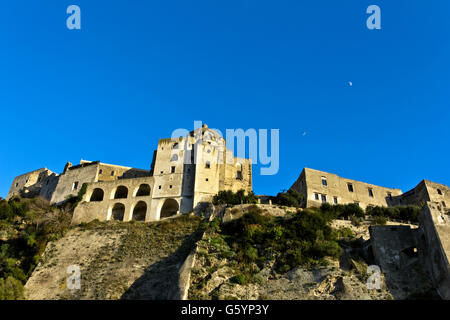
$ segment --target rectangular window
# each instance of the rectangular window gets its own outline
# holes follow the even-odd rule
[[[101,173],[103,172],[101,168],[99,171],[99,174],[103,174]]]
[[[175,173],[175,168],[177,167],[173,166],[171,168],[171,173]]]
[[[352,183],[348,183],[348,191],[350,192],[354,192],[354,191]]]
[[[161,189],[162,187],[160,184],[158,188]]]
[[[324,177],[322,177],[322,184],[323,186],[327,186],[327,179]]]
[[[321,195],[321,198],[323,203],[327,202],[327,200],[326,195]]]
[[[317,193],[313,194],[315,195],[315,200],[319,200],[319,194]]]
[[[114,176],[114,171],[111,171],[111,176]]]
[[[210,163],[208,160],[205,165],[206,170],[207,169],[210,169]]]
[[[370,197],[374,197],[373,190],[374,189],[370,188],[368,189],[369,195]]]
[[[334,204],[338,204],[338,197],[334,197]]]
[[[78,187],[79,182],[74,182],[73,185],[73,190],[76,190]]]

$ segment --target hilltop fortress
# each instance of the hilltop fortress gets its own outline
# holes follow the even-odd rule
[[[82,196],[73,213],[72,224],[95,220],[142,221],[155,221],[182,213],[201,212],[210,205],[214,195],[223,190],[252,192],[252,164],[250,159],[234,157],[232,152],[226,148],[225,141],[217,132],[204,125],[183,137],[159,140],[149,170],[81,160],[79,165],[66,164],[62,173],[57,174],[45,168],[21,175],[15,178],[6,199],[16,197],[42,197],[54,204],[60,204],[72,197]],[[448,186],[424,180],[411,190],[404,193],[399,189],[382,187],[341,177],[327,172],[304,168],[297,180],[291,187],[302,195],[302,208],[317,207],[324,203],[335,204],[356,204],[364,209],[370,206],[394,207],[401,205],[419,205],[424,207],[418,217],[419,226],[369,226],[370,240],[366,241],[362,250],[367,256],[371,255],[383,271],[404,274],[406,279],[412,269],[425,272],[440,296],[445,299],[450,299],[450,211],[447,206],[450,202],[450,191]],[[271,196],[259,196],[259,202],[271,202]],[[212,207],[214,215],[220,216],[216,209]],[[270,205],[270,210],[278,209]]]
[[[181,213],[193,212],[208,205],[219,191],[228,190],[235,192],[242,189],[246,192],[252,191],[252,164],[250,159],[234,157],[232,151],[227,149],[225,139],[205,124],[201,128],[197,128],[184,137],[159,140],[158,147],[154,152],[150,170],[141,169],[82,160],[79,165],[66,164],[63,172],[59,175],[45,168],[21,175],[15,178],[7,197],[9,199],[16,195],[23,197],[34,197],[39,196],[49,200],[51,204],[60,204],[70,197],[77,195],[85,183],[86,187],[81,203],[75,209],[73,223],[87,222],[93,220],[154,221]],[[304,168],[298,179],[290,188],[303,195],[302,207],[317,207],[323,203],[338,204],[356,203],[364,209],[368,206],[391,206],[422,204],[433,202],[438,209],[447,210],[447,206],[450,202],[450,191],[448,186],[425,180],[421,181],[415,188],[405,193],[399,189],[382,187],[341,177],[327,172]],[[267,201],[267,197],[261,196],[260,202]]]
[[[9,199],[16,195],[24,197],[34,197],[39,196],[49,200],[51,204],[58,204],[72,196],[76,196],[85,183],[86,189],[81,202],[75,209],[73,223],[87,222],[96,219],[100,220],[141,221],[154,221],[181,213],[191,212],[212,201],[212,197],[222,190],[230,190],[235,192],[242,189],[247,192],[252,191],[252,165],[250,160],[234,157],[231,151],[226,148],[225,139],[205,124],[200,128],[193,130],[185,137],[170,139],[161,139],[154,153],[150,170],[146,170],[107,164],[96,161],[81,161],[79,165],[66,164],[63,172],[59,175],[45,168],[21,175],[15,178],[7,197]]]

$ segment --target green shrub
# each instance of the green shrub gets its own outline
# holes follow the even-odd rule
[[[352,216],[351,219],[351,224],[357,227],[359,227],[361,224],[361,218],[355,217],[357,216]]]
[[[240,285],[244,285],[246,284],[248,279],[247,279],[246,275],[242,274],[239,274],[237,275],[233,278],[234,282],[240,284]]]
[[[286,192],[282,192],[277,194],[276,198],[273,200],[273,204],[284,206],[297,207],[301,207],[303,204],[303,195],[296,191],[292,189],[290,189]]]
[[[281,273],[300,265],[310,266],[323,264],[325,257],[339,258],[341,251],[337,241],[340,235],[330,225],[331,217],[318,209],[307,209],[287,219],[264,216],[256,212],[247,213],[240,218],[226,223],[222,225],[222,231],[229,246],[237,252],[236,258],[242,273],[252,274],[253,270],[248,270],[249,263],[261,263],[266,260],[275,257],[275,268]]]
[[[364,218],[365,214],[363,209],[356,204],[348,204],[342,205],[340,204],[336,205],[332,205],[328,203],[323,203],[320,208],[323,213],[327,214],[331,218],[336,219],[334,218],[342,217],[346,218],[354,216],[360,218]]]
[[[249,192],[246,195],[245,190],[241,189],[235,193],[229,190],[225,191],[221,191],[216,195],[213,198],[213,204],[218,205],[224,204],[229,205],[248,204],[255,203],[259,202],[253,191]]]
[[[354,238],[355,236],[354,232],[349,228],[348,227],[344,227],[337,230],[337,238],[341,239],[344,238]]]
[[[374,217],[384,217],[388,220],[390,219],[410,221],[413,222],[418,222],[418,217],[421,207],[417,206],[401,206],[391,207],[371,206],[366,207],[366,213]]]
[[[372,223],[376,225],[385,225],[387,222],[387,218],[383,216],[376,216],[372,218]]]
[[[71,216],[70,212],[61,211],[51,206],[45,201],[41,199],[24,199],[16,198],[10,201],[0,200],[0,226],[8,226],[14,235],[6,241],[0,242],[0,278],[3,279],[3,287],[7,291],[6,296],[10,297],[11,288],[16,288],[15,281],[20,281],[23,285],[32,272],[39,261],[43,253],[48,242],[58,239],[63,236],[70,226]]]
[[[0,279],[0,300],[20,300],[24,299],[24,287],[21,281],[18,280],[10,276],[8,278],[4,279]]]
[[[86,193],[88,184],[84,182],[78,193],[76,196],[72,196],[70,195],[66,197],[66,203],[70,204],[73,210],[74,209],[75,209],[80,202],[81,202],[83,198]]]

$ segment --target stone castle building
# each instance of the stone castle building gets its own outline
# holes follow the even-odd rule
[[[338,175],[322,171],[306,168],[304,168],[298,179],[290,188],[302,194],[304,200],[303,207],[319,207],[322,203],[339,204],[343,204],[356,203],[364,209],[368,206],[383,206],[387,207],[403,205],[423,204],[427,202],[433,202],[445,209],[450,203],[450,191],[448,186],[436,183],[426,180],[421,181],[414,189],[404,193],[399,189],[382,187],[350,179],[339,177]]]
[[[225,139],[204,124],[203,127],[190,132],[187,136],[171,139],[160,139],[157,148],[154,152],[150,170],[146,170],[82,160],[79,165],[66,164],[63,173],[58,175],[45,168],[22,175],[15,178],[7,197],[9,199],[16,195],[24,197],[40,196],[47,199],[53,204],[61,203],[71,196],[76,196],[85,183],[86,191],[81,202],[77,206],[74,212],[73,223],[87,222],[95,219],[128,221],[132,220],[153,221],[180,213],[192,212],[210,202],[220,190],[230,190],[235,192],[242,189],[248,192],[252,191],[252,165],[250,160],[234,157],[232,151],[227,149]]]

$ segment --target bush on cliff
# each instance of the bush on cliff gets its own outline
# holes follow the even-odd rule
[[[236,192],[233,192],[229,190],[227,191],[221,191],[216,195],[213,198],[213,204],[217,205],[224,204],[228,205],[249,204],[254,204],[258,202],[257,198],[252,191],[246,194],[245,190],[241,189]]]
[[[356,204],[350,203],[352,204],[344,204],[332,205],[328,203],[323,203],[320,208],[322,212],[329,215],[333,217],[333,219],[342,217],[345,218],[353,217],[354,216],[360,218],[364,218],[365,214],[363,209]]]
[[[417,222],[419,213],[421,209],[419,206],[402,206],[390,207],[372,206],[368,206],[366,210],[367,215],[374,217],[383,217],[388,220],[389,219],[402,220],[406,221]]]
[[[21,293],[20,285],[24,284],[33,271],[43,253],[48,242],[55,240],[63,236],[69,227],[71,219],[71,214],[67,211],[50,206],[46,200],[40,198],[32,199],[20,199],[16,198],[9,201],[4,200],[0,200],[0,232],[3,231],[6,236],[0,240],[0,280],[2,280],[0,287],[0,299],[9,299],[12,297],[21,298]]]
[[[277,194],[276,198],[274,199],[273,203],[278,205],[294,207],[301,207],[303,204],[303,195],[296,191],[291,189],[290,189],[286,192],[282,192]]]
[[[338,232],[330,226],[331,216],[326,215],[319,209],[307,209],[294,215],[287,219],[262,215],[261,211],[256,210],[246,214],[239,219],[225,223],[221,228],[223,236],[230,247],[237,252],[236,258],[243,274],[247,274],[253,271],[248,269],[253,263],[257,264],[275,258],[275,268],[280,272],[285,272],[299,265],[310,266],[325,264],[325,257],[338,258],[342,252],[338,244]]]

